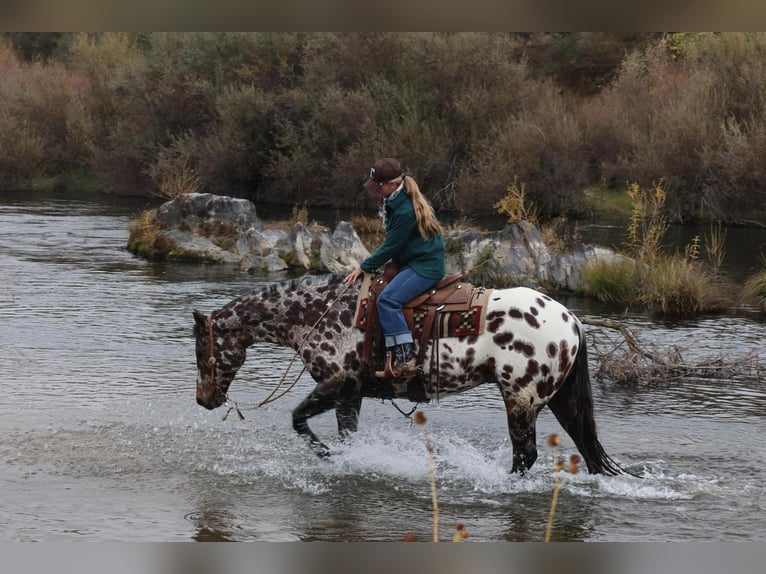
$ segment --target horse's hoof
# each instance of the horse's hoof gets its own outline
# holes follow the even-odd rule
[[[331,454],[330,449],[325,445],[320,443],[318,444],[311,444],[312,449],[319,458],[324,460],[330,458]]]

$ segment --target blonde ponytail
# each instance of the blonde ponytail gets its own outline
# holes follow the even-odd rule
[[[442,228],[436,219],[433,209],[421,192],[417,183],[411,176],[404,176],[405,191],[412,201],[420,235],[425,239],[429,240],[439,235],[444,234]]]

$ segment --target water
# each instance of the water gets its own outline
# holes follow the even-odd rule
[[[365,401],[358,433],[349,444],[337,443],[333,413],[312,419],[312,426],[338,453],[329,461],[319,461],[292,431],[290,412],[314,385],[305,375],[287,396],[261,409],[243,409],[244,421],[196,406],[191,309],[213,310],[265,280],[218,266],[151,264],[126,252],[127,222],[140,205],[11,196],[0,199],[0,311],[0,367],[5,395],[0,403],[0,501],[0,539],[10,541],[391,541],[413,532],[421,541],[432,538],[433,518],[424,428],[433,444],[441,539],[451,539],[455,521],[463,522],[473,541],[538,541],[544,536],[552,494],[552,461],[544,436],[561,430],[548,410],[538,418],[539,461],[525,477],[509,476],[512,456],[503,407],[495,388],[488,386],[422,408],[429,418],[426,427],[411,426],[389,403]],[[728,379],[684,379],[633,387],[593,380],[597,421],[606,451],[643,478],[574,475],[564,487],[558,501],[552,539],[570,541],[765,541],[763,476],[766,391],[760,375]],[[580,316],[619,318],[648,342],[687,349],[688,361],[713,353],[730,358],[761,353],[765,322],[753,313],[669,323],[639,315],[615,316],[588,301],[565,300]],[[292,351],[257,344],[231,389],[242,405],[265,399],[282,376]],[[562,455],[575,452],[570,439],[562,434]],[[609,338],[593,328],[591,336]]]

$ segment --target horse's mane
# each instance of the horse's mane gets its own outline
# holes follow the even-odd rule
[[[339,283],[345,278],[346,274],[342,273],[327,273],[329,274],[312,275],[308,275],[286,280],[259,286],[252,291],[250,295],[264,295],[276,292],[289,291],[297,290],[302,287],[311,287],[325,285],[333,285]]]
[[[249,300],[266,298],[270,295],[276,293],[282,293],[296,291],[303,287],[316,288],[326,285],[329,286],[340,284],[347,274],[341,273],[329,273],[318,275],[307,275],[287,280],[279,281],[257,286],[251,292],[242,295],[230,301],[219,310],[232,307],[238,304]]]

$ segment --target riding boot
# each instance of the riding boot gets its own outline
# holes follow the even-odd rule
[[[410,342],[397,345],[388,349],[386,355],[385,367],[383,371],[376,371],[375,376],[383,378],[394,378],[404,377],[408,378],[413,377],[416,373],[416,362],[414,350],[414,344]]]

